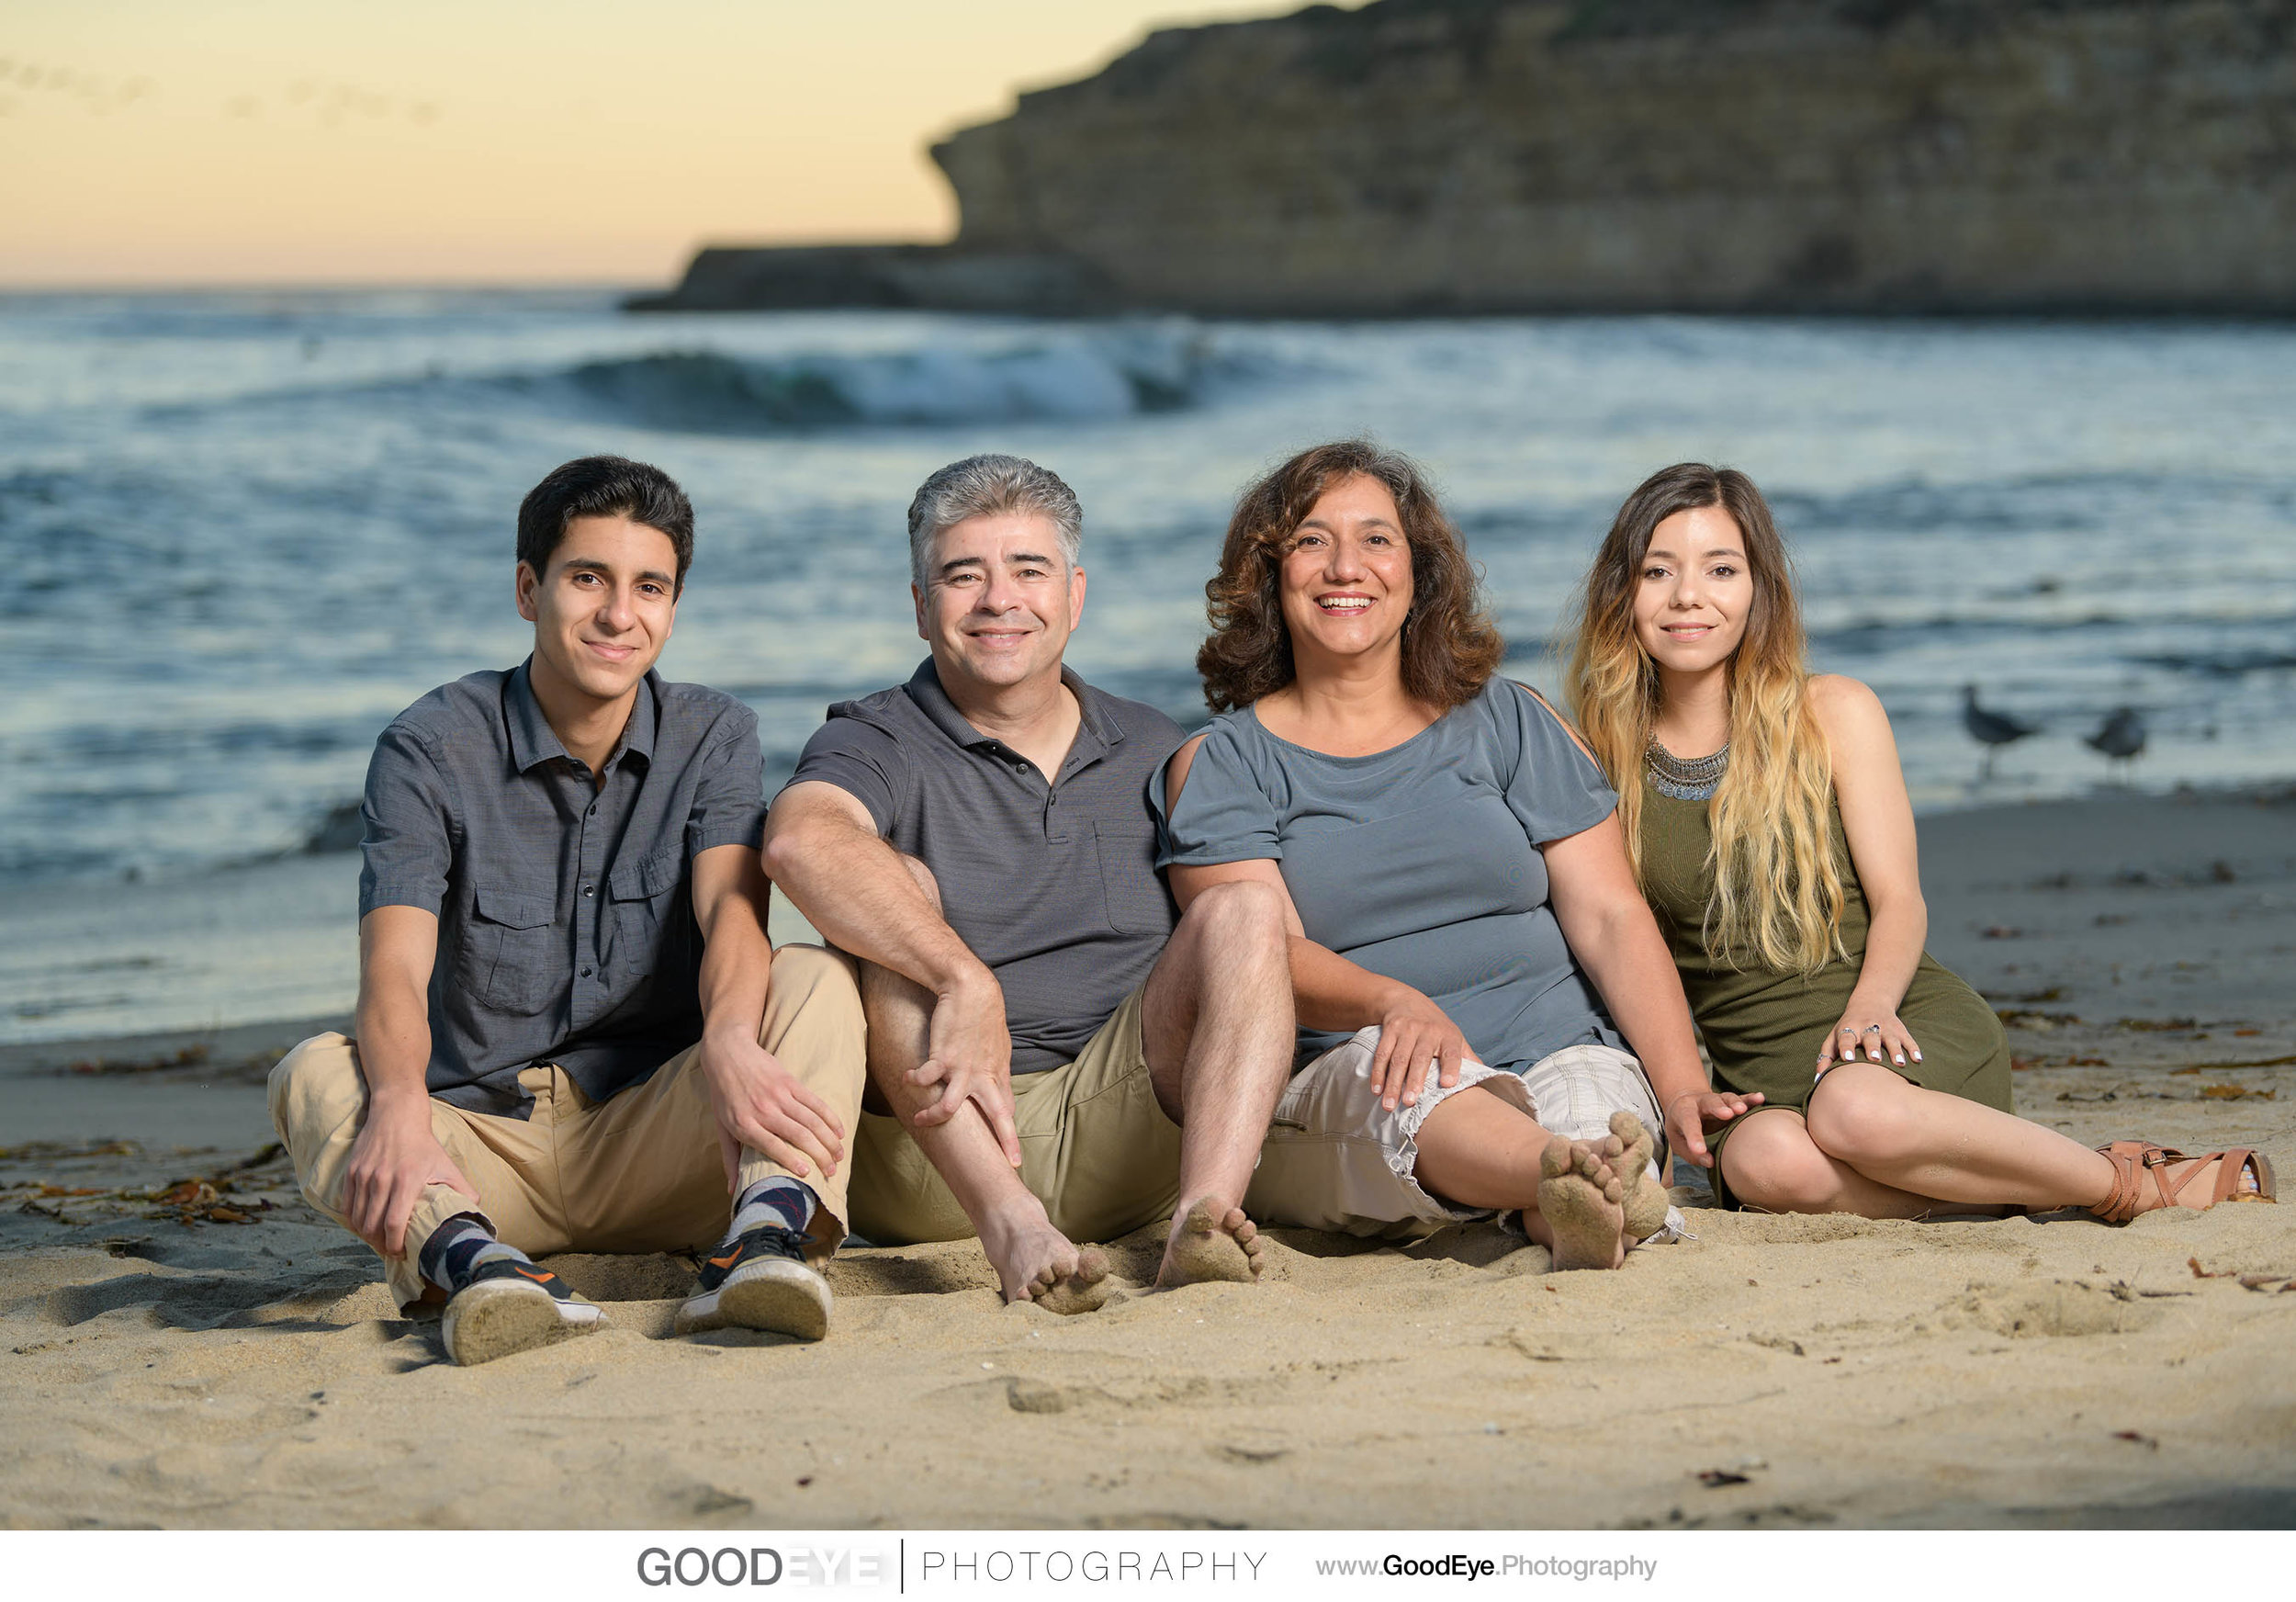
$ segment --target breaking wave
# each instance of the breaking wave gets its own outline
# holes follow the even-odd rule
[[[1198,404],[1213,383],[1231,373],[1202,336],[1142,333],[996,350],[933,347],[887,354],[757,357],[710,350],[670,351],[591,360],[550,375],[502,377],[487,382],[531,394],[569,393],[580,402],[642,425],[687,432],[748,434],[875,426],[887,427],[1044,421],[1097,422],[1184,410]]]

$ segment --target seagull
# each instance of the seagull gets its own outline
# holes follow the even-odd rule
[[[1979,777],[1981,782],[1991,777],[1993,765],[1998,748],[2038,732],[2039,726],[2022,721],[2008,715],[1983,708],[1978,702],[1976,685],[1964,685],[1964,725],[1968,733],[1986,748]]]
[[[2085,738],[2085,743],[2106,757],[2125,779],[2127,765],[2144,750],[2147,736],[2146,727],[2140,714],[2133,707],[2122,706],[2114,711],[2094,734]]]

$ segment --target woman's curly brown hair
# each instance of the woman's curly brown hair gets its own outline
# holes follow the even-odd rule
[[[1369,476],[1387,487],[1396,504],[1412,559],[1413,599],[1401,642],[1403,688],[1415,701],[1447,712],[1480,694],[1503,656],[1504,645],[1484,608],[1480,573],[1421,470],[1407,457],[1361,439],[1322,445],[1299,454],[1244,491],[1228,528],[1218,570],[1205,585],[1211,634],[1197,654],[1207,702],[1215,713],[1244,706],[1291,683],[1296,674],[1291,644],[1279,603],[1279,570],[1298,529],[1325,491],[1353,475]]]

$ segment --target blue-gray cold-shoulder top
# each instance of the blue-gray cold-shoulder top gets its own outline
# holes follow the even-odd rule
[[[1367,969],[1408,983],[1432,998],[1460,1028],[1480,1061],[1517,1071],[1566,1046],[1591,1042],[1625,1046],[1592,985],[1574,962],[1549,904],[1542,846],[1600,824],[1615,809],[1616,795],[1545,705],[1514,682],[1495,677],[1480,694],[1401,745],[1367,757],[1332,757],[1270,735],[1248,707],[1210,722],[1176,808],[1167,804],[1161,773],[1149,786],[1160,827],[1158,867],[1274,859],[1310,938]],[[1345,1035],[1301,1030],[1302,1060],[1342,1043]]]

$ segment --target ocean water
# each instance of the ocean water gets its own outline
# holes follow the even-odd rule
[[[1051,323],[898,313],[630,317],[604,293],[388,292],[0,296],[0,547],[13,580],[0,741],[0,898],[196,881],[302,853],[332,810],[356,796],[372,738],[396,711],[438,682],[520,659],[527,637],[511,604],[512,514],[526,488],[566,457],[608,450],[655,461],[682,480],[698,506],[698,556],[663,671],[731,690],[759,711],[771,784],[785,773],[828,701],[904,678],[922,653],[908,609],[903,512],[917,480],[944,461],[985,448],[1022,453],[1063,472],[1086,507],[1090,603],[1071,659],[1094,682],[1199,720],[1192,653],[1203,629],[1201,589],[1238,488],[1298,446],[1366,431],[1430,466],[1486,571],[1516,673],[1551,687],[1550,637],[1618,500],[1651,468],[1687,457],[1736,464],[1769,492],[1797,557],[1818,666],[1871,683],[1890,711],[1919,807],[2089,793],[2109,775],[2080,739],[2122,705],[2143,712],[2151,739],[2131,779],[2146,789],[2296,775],[2296,326],[1604,318],[1325,325],[1147,320]],[[116,983],[93,1010],[53,964],[0,963],[0,1039],[135,1021]],[[2043,726],[1983,780],[1960,717],[1960,686],[1975,683],[1990,704]]]

